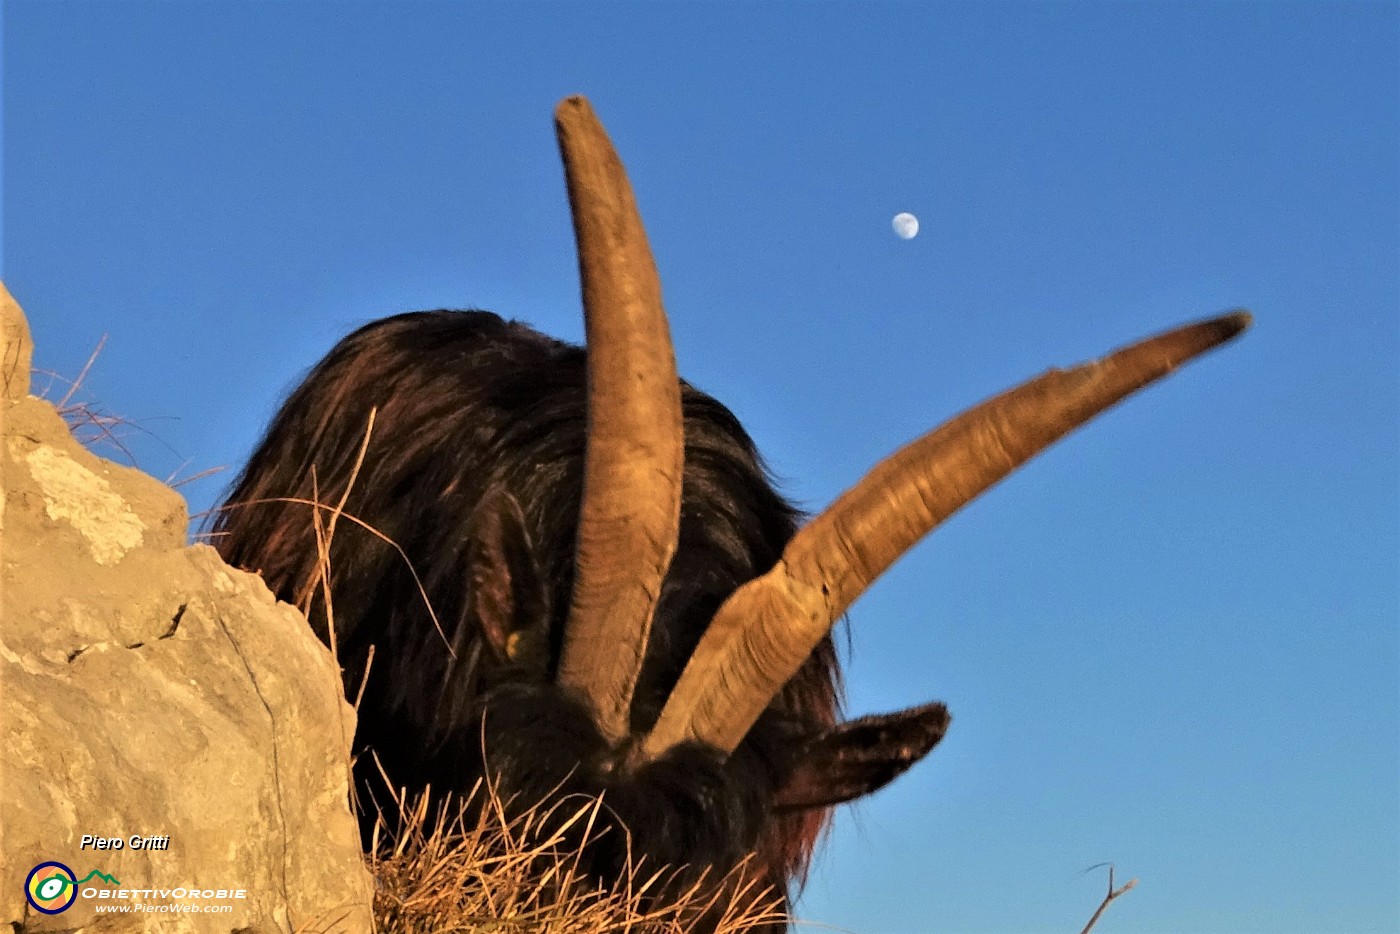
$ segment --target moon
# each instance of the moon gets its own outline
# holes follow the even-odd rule
[[[896,235],[904,240],[911,240],[916,236],[919,230],[919,221],[915,215],[906,212],[902,212],[895,215],[892,220],[891,225]]]

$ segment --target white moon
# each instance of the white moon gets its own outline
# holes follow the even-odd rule
[[[912,213],[902,212],[892,218],[891,225],[896,235],[905,240],[909,240],[915,237],[919,230],[919,221]]]

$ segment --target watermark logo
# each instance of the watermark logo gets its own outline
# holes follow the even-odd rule
[[[26,897],[30,905],[40,912],[46,914],[58,914],[68,909],[77,898],[77,884],[75,875],[69,867],[56,861],[48,861],[35,866],[28,875],[25,886]]]
[[[46,861],[35,866],[28,874],[25,884],[25,892],[28,903],[38,911],[45,914],[59,914],[72,906],[78,895],[78,887],[96,877],[109,884],[120,885],[118,879],[94,869],[83,880],[77,880],[73,871],[66,865],[56,861]]]

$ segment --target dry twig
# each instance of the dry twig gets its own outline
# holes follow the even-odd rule
[[[1139,880],[1135,878],[1131,879],[1120,888],[1114,889],[1114,866],[1110,863],[1108,867],[1109,871],[1108,882],[1108,892],[1104,899],[1088,922],[1082,930],[1080,934],[1088,934],[1097,922],[1110,903],[1117,898],[1136,886]]]

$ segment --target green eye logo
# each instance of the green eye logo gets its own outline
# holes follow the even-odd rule
[[[77,882],[73,871],[64,864],[54,861],[37,864],[28,874],[25,885],[25,894],[30,905],[40,912],[46,914],[58,914],[71,907],[77,896]]]

